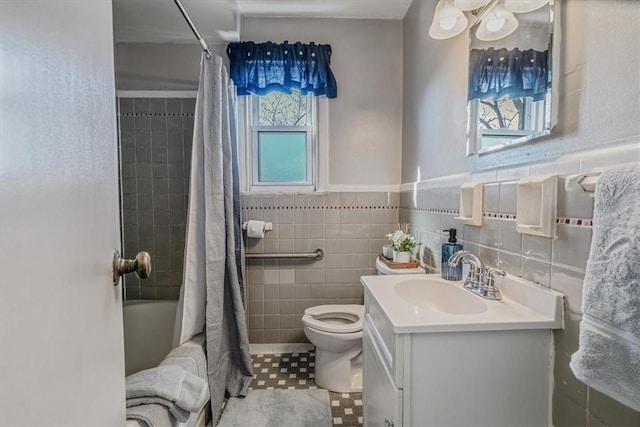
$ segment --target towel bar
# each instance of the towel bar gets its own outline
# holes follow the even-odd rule
[[[323,259],[324,255],[324,251],[321,249],[317,249],[311,253],[249,253],[245,254],[245,258],[250,259],[310,259],[319,260]]]

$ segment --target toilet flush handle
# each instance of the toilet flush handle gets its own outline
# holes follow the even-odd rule
[[[136,276],[141,279],[146,279],[149,275],[151,271],[151,258],[148,252],[142,251],[138,253],[134,259],[125,259],[121,257],[118,250],[114,250],[112,266],[114,286],[117,286],[120,277],[125,274],[135,272]]]

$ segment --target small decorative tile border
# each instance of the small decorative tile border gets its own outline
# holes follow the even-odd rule
[[[262,207],[250,206],[244,207],[244,206],[240,209],[247,210],[390,210],[399,209],[398,206],[321,206],[267,206]]]
[[[556,217],[556,224],[586,227],[593,227],[594,224],[593,219],[560,217]],[[455,215],[459,215],[459,211],[455,210],[425,208],[401,208],[403,209],[421,212]],[[509,214],[489,212],[483,212],[483,217],[504,220],[516,220],[516,214]]]
[[[117,113],[121,116],[128,117],[145,116],[143,117],[164,116],[173,116],[190,117],[194,117],[194,113],[171,113],[167,112],[159,113],[152,113],[148,112],[150,113]]]
[[[513,214],[495,213],[487,212],[483,212],[483,217],[487,218],[502,219],[511,220],[515,220],[517,215]]]
[[[556,218],[556,224],[570,225],[587,227],[591,227],[595,224],[594,223],[592,219],[572,218],[567,218],[560,217]]]
[[[420,212],[435,213],[444,214],[455,215],[459,215],[459,211],[457,210],[447,209],[425,208],[410,208],[404,207],[401,209],[411,210]]]

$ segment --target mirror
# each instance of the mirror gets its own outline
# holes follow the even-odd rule
[[[494,0],[477,12],[477,20],[470,30],[468,92],[467,155],[483,154],[525,143],[549,134],[557,122],[559,63],[558,59],[559,35],[559,0]]]

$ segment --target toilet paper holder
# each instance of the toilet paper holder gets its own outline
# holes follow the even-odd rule
[[[264,231],[272,231],[273,229],[273,223],[271,222],[265,222],[264,225]],[[242,225],[242,229],[245,230],[247,229],[247,225],[248,223],[246,220]]]

